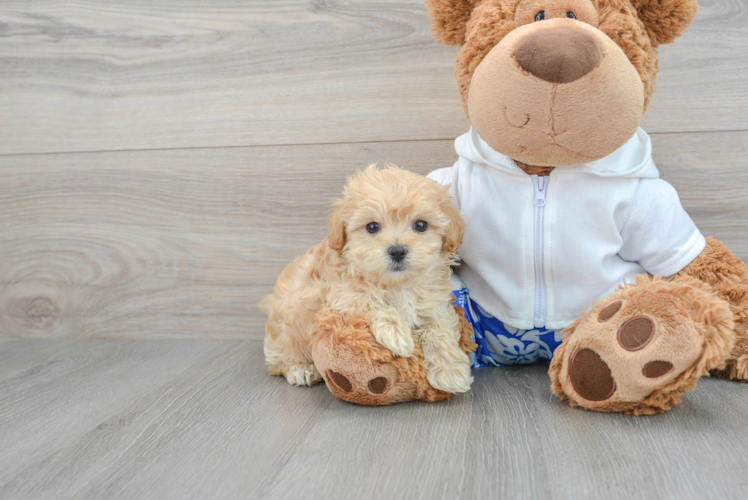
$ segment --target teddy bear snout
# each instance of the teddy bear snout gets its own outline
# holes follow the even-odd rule
[[[522,68],[541,79],[548,82],[561,84],[575,81],[588,74],[599,65],[602,60],[602,52],[599,42],[591,34],[578,29],[558,28],[537,31],[526,36],[519,42],[515,50],[515,57]]]

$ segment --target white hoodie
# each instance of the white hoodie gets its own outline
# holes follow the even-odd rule
[[[595,301],[611,293],[624,281],[631,282],[635,274],[671,275],[680,271],[702,252],[706,241],[682,206],[674,187],[661,179],[651,156],[650,137],[641,129],[623,146],[607,157],[581,166],[555,168],[548,177],[529,176],[510,158],[495,151],[472,129],[454,142],[459,159],[452,167],[433,171],[429,177],[443,184],[451,184],[451,193],[468,225],[460,252],[462,263],[457,274],[481,308],[511,326],[523,329],[542,327],[554,330],[565,328]]]

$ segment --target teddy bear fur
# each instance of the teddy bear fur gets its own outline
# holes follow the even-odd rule
[[[636,282],[597,302],[566,330],[564,341],[555,354],[550,370],[553,392],[575,405],[598,411],[618,411],[636,414],[663,412],[679,401],[682,393],[693,389],[700,377],[709,373],[734,380],[748,380],[748,352],[745,317],[748,300],[746,285],[746,266],[719,241],[708,237],[706,248],[689,266],[666,280],[640,276]],[[481,69],[489,87],[513,85],[501,70],[486,77],[486,66],[502,64],[494,61],[497,45],[511,38],[517,30],[538,32],[551,26],[532,22],[531,16],[541,11],[555,23],[553,27],[570,27],[566,13],[573,10],[588,32],[602,32],[619,47],[639,76],[643,90],[642,115],[650,102],[658,69],[658,46],[673,41],[684,32],[696,14],[698,6],[695,0],[427,0],[432,20],[432,30],[437,40],[450,45],[460,45],[455,71],[466,114],[481,135],[527,134],[524,130],[519,132],[496,124],[474,113],[491,105],[497,94],[490,94],[475,104],[475,94],[481,90],[474,80]],[[627,321],[638,317],[649,324],[647,333],[662,345],[649,346],[665,358],[656,362],[678,376],[663,375],[656,377],[638,349],[621,349],[620,335]],[[535,163],[523,156],[513,157],[528,175],[547,175],[555,168],[582,163],[584,159],[572,157],[551,158],[537,154]],[[537,78],[528,78],[523,68],[506,70],[523,86],[537,83]],[[596,352],[606,350],[618,367],[619,381],[611,375],[611,369]],[[589,369],[586,378],[578,374],[582,368],[575,369],[575,354],[585,351],[578,359]],[[613,129],[621,127],[620,121],[609,115],[604,126]],[[574,388],[574,379],[592,400],[580,396]],[[603,312],[611,306],[616,312],[603,320]],[[551,79],[543,84],[556,90],[559,86]],[[506,50],[516,50],[520,47],[511,40]],[[573,113],[579,102],[574,103],[563,112]],[[618,343],[611,340],[616,334],[612,326],[618,327]],[[686,337],[691,339],[689,345],[682,345]],[[607,139],[604,132],[596,140]],[[581,95],[588,89],[575,90]],[[521,99],[521,89],[514,92]],[[634,88],[623,90],[634,94]],[[519,58],[515,51],[510,57]]]
[[[683,270],[666,281],[656,277],[639,276],[634,284],[620,287],[619,291],[595,304],[591,310],[565,330],[564,342],[557,350],[551,363],[549,373],[552,379],[552,390],[563,400],[570,400],[571,406],[582,406],[579,401],[569,397],[564,390],[562,382],[562,367],[570,342],[581,322],[590,317],[599,317],[608,306],[624,301],[639,313],[645,313],[652,309],[658,309],[657,302],[669,295],[676,299],[668,310],[675,316],[681,315],[693,318],[694,323],[679,324],[677,329],[679,341],[687,336],[689,328],[699,328],[692,335],[702,344],[694,346],[697,355],[677,378],[649,393],[638,401],[607,400],[599,404],[587,402],[584,406],[598,411],[645,415],[663,412],[680,402],[682,393],[693,390],[701,377],[709,374],[742,382],[748,381],[748,321],[747,316],[748,298],[748,273],[745,264],[716,239],[708,237],[705,251]],[[679,351],[670,353],[675,357],[687,349],[679,345]],[[678,305],[686,305],[682,310]]]
[[[645,110],[654,90],[654,83],[658,70],[658,57],[656,49],[660,44],[671,43],[684,32],[696,14],[698,7],[696,1],[670,0],[598,0],[578,2],[567,2],[540,0],[531,0],[525,3],[529,11],[539,11],[555,3],[565,10],[581,6],[595,8],[599,29],[621,47],[640,76],[645,90]],[[455,73],[465,109],[467,114],[467,98],[473,73],[488,52],[516,27],[514,14],[519,0],[426,0],[432,22],[432,31],[436,40],[448,45],[460,45],[461,49],[456,60]]]
[[[364,317],[354,314],[339,314],[325,309],[317,315],[317,322],[311,333],[311,346],[314,363],[331,392],[342,399],[352,403],[369,406],[377,406],[416,400],[431,402],[441,401],[449,398],[451,394],[432,387],[427,379],[422,349],[416,340],[414,354],[409,357],[397,357],[375,340]],[[465,318],[463,308],[454,305],[460,319],[460,348],[467,354],[474,352],[477,346],[471,339],[473,330]]]
[[[657,46],[675,41],[686,29],[699,9],[695,0],[427,0],[435,39],[449,45],[461,45],[454,70],[466,115],[473,126],[493,148],[511,157],[528,175],[548,175],[553,169],[579,164],[608,155],[633,134],[653,95],[658,67]],[[643,415],[666,411],[681,400],[682,393],[692,390],[701,376],[713,375],[737,381],[748,381],[748,268],[718,240],[709,237],[702,253],[681,272],[666,278],[642,276],[594,304],[566,329],[563,343],[556,351],[549,370],[552,392],[572,404],[589,410]],[[539,154],[513,154],[491,144],[491,138],[503,139],[509,131],[522,140],[523,126],[491,122],[497,116],[484,113],[495,100],[495,88],[504,92],[532,106],[539,94],[527,89],[532,85],[553,92],[552,105],[574,124],[578,110],[590,94],[609,91],[596,81],[566,95],[571,105],[555,101],[556,91],[562,92],[562,79],[538,78],[515,63],[521,37],[569,28],[595,38],[608,60],[615,59],[610,70],[628,78],[638,75],[637,83],[615,89],[626,94],[619,104],[628,108],[594,110],[595,125],[579,128],[577,140],[593,148],[587,157],[550,149]],[[373,397],[369,394],[353,397],[338,386],[329,374],[324,378],[333,393],[352,402],[377,405],[415,399],[436,401],[447,397],[426,386],[419,356],[397,359],[373,341],[359,318],[322,315],[316,335],[319,346],[347,354],[348,374],[360,369],[368,381],[374,373],[396,370],[401,389]],[[634,113],[635,122],[621,125],[620,112]],[[542,10],[550,21],[533,24],[533,17]],[[620,49],[623,59],[610,50],[610,40]],[[531,58],[542,61],[543,53],[530,51]],[[583,114],[578,117],[581,122],[590,117]],[[603,148],[593,147],[607,141]]]

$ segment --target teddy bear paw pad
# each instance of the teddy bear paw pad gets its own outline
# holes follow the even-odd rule
[[[629,351],[637,351],[643,349],[653,338],[655,330],[653,321],[646,317],[642,316],[629,319],[623,324],[618,332],[617,340],[621,347]]]
[[[352,392],[353,387],[349,379],[340,373],[332,370],[328,370],[327,373],[328,380],[331,380],[337,387],[345,392]]]
[[[609,367],[596,352],[590,349],[580,349],[573,355],[569,372],[569,377],[574,390],[583,398],[590,401],[604,401],[610,398],[614,393],[616,389],[616,384]]]

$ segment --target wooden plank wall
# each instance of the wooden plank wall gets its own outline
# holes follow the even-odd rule
[[[454,162],[452,140],[468,128],[452,73],[456,48],[433,44],[422,0],[335,1],[255,0],[250,2],[174,0],[75,1],[3,0],[0,12],[0,243],[0,337],[175,338],[228,339],[262,338],[263,316],[254,305],[268,291],[287,261],[324,237],[329,201],[338,193],[347,174],[374,161],[390,161],[423,174]],[[687,209],[704,232],[724,240],[742,258],[748,257],[748,38],[748,11],[743,0],[702,0],[696,22],[678,43],[661,48],[659,85],[642,126],[653,136],[655,156],[664,178],[676,186]]]

